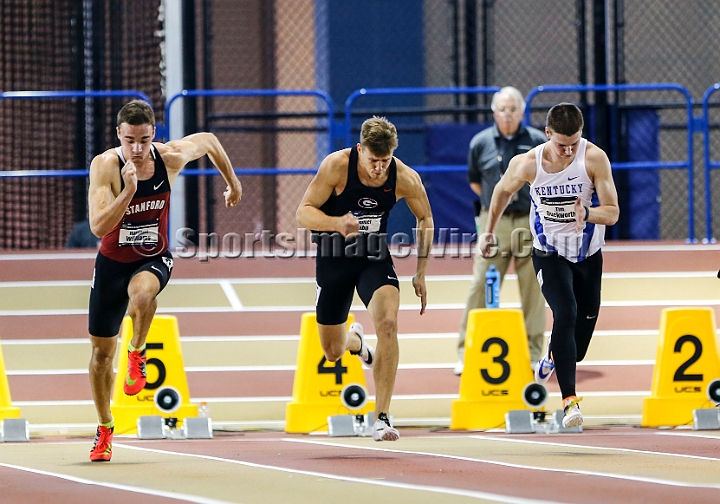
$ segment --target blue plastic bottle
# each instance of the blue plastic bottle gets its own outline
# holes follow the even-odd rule
[[[486,308],[498,308],[499,306],[500,280],[498,271],[494,265],[491,265],[486,272],[486,287],[485,291],[486,303]]]

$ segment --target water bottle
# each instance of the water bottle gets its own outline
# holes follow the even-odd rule
[[[499,304],[500,282],[499,273],[494,265],[491,265],[486,272],[486,286],[485,290],[486,304],[486,308],[498,308]]]
[[[198,417],[201,418],[209,418],[209,408],[206,402],[202,401],[204,402],[201,402],[198,408]]]

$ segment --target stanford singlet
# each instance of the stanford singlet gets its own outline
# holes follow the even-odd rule
[[[150,150],[154,160],[154,174],[149,180],[138,180],[136,192],[128,206],[122,219],[111,231],[102,238],[100,252],[105,256],[116,261],[127,263],[162,254],[168,249],[167,237],[170,195],[170,186],[165,165],[158,151],[153,145]],[[120,171],[126,162],[119,147],[115,149],[118,155]],[[121,190],[124,189],[124,182],[121,176]]]
[[[530,223],[534,248],[546,252],[556,252],[572,262],[579,262],[597,252],[604,243],[605,226],[585,221],[584,229],[579,232],[575,231],[576,221],[574,207],[575,200],[579,197],[584,206],[591,207],[595,188],[587,173],[585,159],[587,140],[581,139],[574,159],[568,167],[558,173],[547,173],[543,168],[543,151],[547,143],[536,147],[536,176],[530,187],[531,204]]]
[[[384,236],[387,232],[387,225],[389,213],[396,202],[397,165],[394,156],[388,168],[388,178],[382,186],[378,187],[365,186],[360,180],[358,173],[358,154],[356,146],[350,149],[347,179],[345,187],[339,195],[332,194],[329,198],[319,209],[329,216],[342,216],[349,212],[353,213],[357,218],[359,223],[359,236],[366,235],[377,235]],[[315,235],[316,242],[320,248],[323,241],[318,242]]]

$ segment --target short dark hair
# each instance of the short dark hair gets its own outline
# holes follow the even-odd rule
[[[136,99],[138,100],[133,100],[124,105],[117,114],[117,127],[124,123],[135,126],[148,124],[154,126],[155,126],[155,120],[154,113],[150,105],[144,100]]]
[[[361,145],[374,154],[380,156],[390,155],[397,148],[398,142],[396,127],[384,117],[375,116],[363,122],[361,129],[360,140]]]
[[[546,121],[547,128],[552,132],[568,136],[572,136],[583,129],[584,123],[582,112],[575,104],[564,102],[551,107],[547,114]]]

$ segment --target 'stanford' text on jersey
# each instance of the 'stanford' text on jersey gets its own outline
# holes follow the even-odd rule
[[[313,231],[313,241],[318,244],[318,255],[327,256],[336,256],[342,250],[353,249],[353,253],[362,256],[377,256],[388,251],[386,237],[389,212],[396,202],[397,165],[394,157],[390,162],[387,179],[381,187],[366,186],[360,181],[358,173],[358,154],[356,146],[350,149],[346,186],[339,195],[333,194],[319,209],[329,216],[342,216],[349,212],[357,217],[359,225],[358,237],[347,240],[339,233]]]
[[[132,262],[148,257],[152,257],[165,252],[168,247],[167,239],[170,193],[170,185],[165,164],[156,148],[152,146],[151,151],[154,161],[154,174],[149,180],[138,180],[137,189],[125,212],[121,221],[114,227],[112,231],[104,236],[101,243],[100,252],[106,257],[121,262]],[[120,171],[126,162],[119,147],[116,148]],[[124,190],[124,182],[121,176],[121,190]]]
[[[573,262],[581,261],[598,251],[604,243],[605,225],[584,222],[584,228],[579,232],[575,231],[576,219],[574,205],[577,198],[581,199],[582,205],[591,207],[595,188],[588,175],[585,162],[587,143],[587,139],[581,139],[574,159],[568,167],[558,173],[547,173],[543,168],[543,151],[547,144],[541,145],[535,148],[536,176],[530,187],[531,204],[530,223],[534,248],[546,252],[555,252]]]

